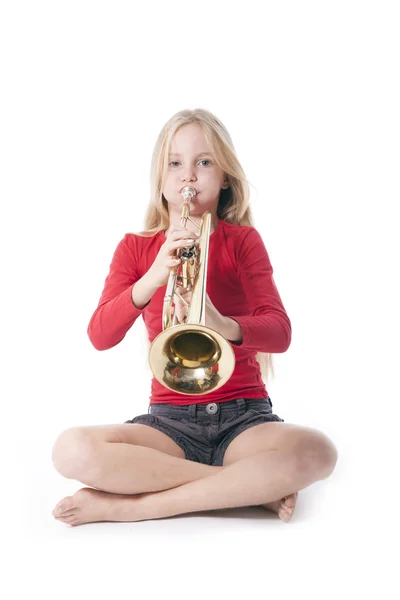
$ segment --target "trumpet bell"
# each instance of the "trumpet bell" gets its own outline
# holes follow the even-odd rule
[[[235,356],[231,345],[222,335],[210,328],[197,324],[190,323],[172,326],[161,332],[152,343],[149,352],[149,361],[151,365],[154,377],[164,386],[178,393],[187,395],[206,394],[216,390],[226,383],[233,373],[235,362]]]

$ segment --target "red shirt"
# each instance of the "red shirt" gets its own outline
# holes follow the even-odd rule
[[[273,270],[266,248],[260,235],[254,227],[234,225],[219,219],[215,230],[210,237],[206,289],[211,301],[220,313],[237,321],[242,329],[242,342],[231,342],[236,360],[234,372],[225,385],[214,391],[203,395],[183,395],[165,388],[153,377],[151,383],[150,403],[165,403],[180,405],[229,401],[237,398],[262,399],[268,395],[256,356],[256,352],[284,353],[291,344],[291,324],[273,279]],[[142,310],[134,306],[131,296],[133,286],[150,268],[166,238],[164,232],[160,231],[151,238],[127,232],[116,248],[98,305],[90,320],[87,331],[91,342],[97,350],[106,350],[121,342],[138,317],[142,315],[151,343],[162,330],[162,312],[166,286],[160,287]]]

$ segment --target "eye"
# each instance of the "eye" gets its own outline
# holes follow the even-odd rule
[[[199,163],[204,162],[202,163],[206,162],[211,164],[211,161],[208,159],[204,159],[198,162],[201,162]],[[169,165],[174,166],[173,163],[179,163],[179,161],[171,161],[169,164]]]

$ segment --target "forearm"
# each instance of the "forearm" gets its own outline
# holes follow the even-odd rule
[[[214,323],[209,325],[212,328],[219,332],[223,337],[229,341],[239,343],[242,341],[242,331],[240,325],[233,319],[220,315],[220,318],[215,319]]]
[[[94,347],[99,350],[109,349],[119,343],[133,324],[158,288],[150,274],[147,273],[133,285],[119,293],[106,302],[100,304],[92,316],[90,320],[87,332]]]
[[[132,301],[135,307],[141,310],[147,305],[154,294],[158,290],[158,285],[156,285],[152,279],[151,275],[148,271],[141,279],[136,282],[132,289]]]
[[[90,340],[94,347],[99,350],[105,350],[111,348],[119,343],[125,336],[128,331],[141,313],[141,309],[137,308],[132,301],[132,287],[130,286],[120,293],[110,294],[111,298],[99,303],[99,305],[93,314],[90,320],[87,331]]]
[[[289,318],[282,314],[255,315],[234,316],[241,328],[242,336],[242,345],[248,350],[255,350],[256,352],[273,353],[283,353],[289,348],[291,341],[291,324]]]

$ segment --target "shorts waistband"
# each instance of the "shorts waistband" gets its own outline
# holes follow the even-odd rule
[[[154,415],[162,415],[193,419],[199,416],[219,418],[220,414],[237,414],[240,416],[250,409],[262,406],[271,408],[272,404],[269,395],[265,398],[261,399],[251,399],[241,398],[225,402],[201,403],[203,404],[195,403],[180,406],[168,404],[153,404],[149,406],[148,413]]]

